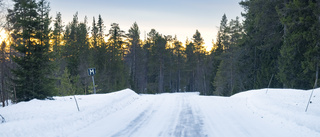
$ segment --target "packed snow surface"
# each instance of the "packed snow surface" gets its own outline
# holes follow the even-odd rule
[[[55,100],[34,100],[11,105],[0,109],[0,113],[7,122],[0,124],[0,137],[22,136],[39,137],[57,136],[84,137],[125,137],[129,136],[138,137],[156,137],[161,136],[166,137],[173,136],[202,137],[202,136],[215,137],[320,137],[320,89],[316,89],[311,99],[312,103],[310,104],[307,113],[305,110],[311,91],[312,90],[270,89],[266,94],[267,89],[253,90],[240,93],[230,97],[201,96],[197,93],[169,93],[153,95],[139,95],[129,89],[107,94],[86,95],[76,96],[80,111],[78,110],[73,96],[59,97],[54,97]]]

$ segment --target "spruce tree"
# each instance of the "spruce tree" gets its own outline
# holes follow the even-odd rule
[[[63,27],[64,27],[62,23],[61,13],[59,11],[56,15],[56,17],[54,21],[54,28],[52,36],[53,44],[53,51],[55,52],[56,56],[56,58],[60,58],[58,57],[61,56],[61,45],[62,39]]]
[[[98,40],[98,45],[100,45],[100,47],[105,44],[104,36],[104,32],[105,28],[103,19],[102,19],[101,15],[99,15],[97,24],[98,32],[97,36]]]
[[[67,68],[65,68],[62,75],[60,79],[61,79],[61,86],[59,88],[59,92],[58,92],[59,94],[58,95],[62,96],[73,95],[74,93],[73,88],[73,84],[71,82],[72,80],[70,78],[70,74]]]
[[[212,73],[210,81],[213,81],[211,83],[212,90],[215,90],[216,86],[215,88],[214,80],[217,74],[218,68],[221,62],[221,56],[223,52],[224,48],[223,44],[224,38],[227,34],[225,32],[227,25],[227,18],[225,14],[224,14],[220,23],[219,32],[218,30],[216,42],[211,52],[212,64]],[[219,95],[219,93],[212,92],[211,94],[215,94]]]
[[[14,0],[14,8],[9,10],[8,20],[12,25],[11,29],[13,32],[14,43],[14,47],[21,55],[12,57],[14,62],[18,65],[17,69],[13,70],[13,72],[15,75],[14,81],[16,85],[17,101],[27,101],[35,98],[39,99],[43,99],[54,94],[54,80],[52,74],[54,68],[52,64],[51,56],[49,50],[49,35],[51,31],[49,28],[49,25],[51,20],[49,17],[49,5],[46,1],[42,0],[37,3],[33,0]]]
[[[79,74],[78,70],[79,66],[79,47],[77,44],[77,29],[79,24],[78,17],[78,13],[76,13],[73,17],[73,19],[71,23],[70,23],[66,26],[66,30],[64,36],[65,45],[64,48],[64,55],[63,55],[66,59],[66,65],[69,71],[72,76],[75,76]]]
[[[93,61],[89,60],[93,58],[91,58],[90,50],[89,35],[89,31],[88,33],[89,27],[87,27],[87,17],[85,17],[83,22],[80,22],[77,28],[77,42],[79,57],[79,62],[78,73],[80,77],[79,81],[80,83],[80,85],[79,85],[82,89],[83,90],[79,90],[77,94],[82,94],[86,93],[87,90],[89,85],[91,85],[91,81],[92,81],[90,77],[88,77],[87,70],[89,68],[95,67],[93,65]]]
[[[292,1],[288,1],[283,9],[279,9],[279,13],[281,16],[281,21],[286,27],[284,38],[284,42],[282,47],[280,51],[281,55],[279,59],[279,70],[278,76],[284,87],[288,88],[292,88],[309,89],[313,87],[315,71],[319,62],[318,54],[319,52],[319,12],[316,1],[311,1],[296,0]]]
[[[62,23],[61,13],[59,12],[58,12],[54,21],[53,27],[54,27],[53,31],[51,35],[51,39],[53,44],[52,47],[52,51],[55,68],[54,75],[56,79],[57,77],[56,86],[58,89],[61,85],[61,82],[59,78],[62,74],[65,67],[65,61],[62,55],[63,48],[62,50],[63,44],[62,45],[63,39],[63,27],[64,27]],[[59,96],[59,91],[58,94]]]
[[[93,17],[93,21],[92,25],[91,36],[92,41],[91,46],[92,44],[93,48],[96,48],[98,46],[97,42],[98,44],[97,40],[98,34],[98,27],[96,25],[95,17]]]
[[[92,31],[91,30],[92,35],[91,39],[93,39],[91,44],[92,48],[91,47],[92,55],[92,62],[94,62],[93,68],[94,67],[95,67],[99,73],[97,73],[95,77],[95,81],[97,88],[96,88],[98,92],[106,92],[106,89],[110,88],[109,83],[109,74],[107,68],[108,65],[107,65],[110,58],[110,57],[107,51],[107,45],[104,39],[104,31],[105,27],[102,19],[100,14],[97,22],[96,24],[94,20],[93,22]]]
[[[283,25],[282,25],[278,14],[276,9],[283,5],[283,0],[275,0],[271,1],[259,0],[254,1],[244,1],[240,2],[240,6],[241,4],[247,12],[242,16],[246,19],[243,24],[244,32],[243,39],[239,47],[242,54],[240,57],[239,71],[241,72],[242,76],[242,90],[245,90],[255,88],[264,88],[268,86],[269,80],[272,76],[278,74],[278,59],[283,41]],[[276,78],[272,80],[271,87],[282,87],[281,82]]]
[[[241,90],[241,75],[239,72],[239,50],[238,45],[240,38],[241,40],[242,32],[241,25],[239,21],[239,20],[238,16],[235,20],[231,20],[228,26],[225,28],[223,35],[228,36],[223,38],[226,38],[220,40],[223,41],[224,51],[220,56],[219,59],[221,59],[214,81],[215,90],[216,94],[225,96],[229,96]],[[224,16],[222,20],[222,25],[224,25],[223,20],[224,22],[225,18]]]
[[[66,26],[65,32],[64,36],[65,44],[63,52],[63,55],[66,61],[66,66],[68,69],[72,77],[78,77],[79,75],[79,80],[71,81],[72,83],[78,87],[81,87],[74,93],[79,94],[84,94],[86,93],[91,80],[88,76],[87,71],[87,69],[93,65],[90,60],[91,59],[89,38],[88,31],[87,23],[87,19],[86,16],[83,22],[79,22],[78,19],[78,13],[76,13],[73,18],[73,21]]]

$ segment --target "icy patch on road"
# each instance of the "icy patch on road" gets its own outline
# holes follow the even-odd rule
[[[180,112],[178,125],[176,126],[174,135],[180,137],[200,137],[204,136],[203,133],[202,128],[203,130],[203,124],[202,120],[199,116],[195,115],[191,107],[187,102],[183,107],[181,112]]]

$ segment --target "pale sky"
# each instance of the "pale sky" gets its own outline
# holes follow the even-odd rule
[[[241,14],[244,10],[239,4],[240,0],[46,0],[50,2],[52,20],[56,17],[56,13],[59,12],[62,14],[62,19],[65,25],[71,21],[75,13],[78,12],[79,21],[83,21],[86,15],[88,18],[88,26],[92,26],[92,21],[93,15],[97,19],[100,13],[106,27],[105,33],[110,29],[111,23],[118,23],[121,29],[127,32],[134,22],[137,22],[141,33],[141,39],[144,40],[144,33],[148,33],[153,28],[158,32],[164,35],[170,35],[174,36],[177,35],[178,39],[184,44],[187,38],[191,39],[197,28],[205,41],[205,46],[212,47],[212,40],[215,40],[219,25],[222,17],[225,12],[229,21],[239,16],[242,21]]]

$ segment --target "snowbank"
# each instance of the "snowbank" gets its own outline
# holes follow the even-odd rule
[[[13,136],[37,136],[41,137],[46,136],[66,136],[71,134],[76,131],[81,129],[90,124],[120,109],[124,106],[129,104],[140,97],[133,91],[129,89],[124,90],[108,94],[82,95],[76,96],[79,106],[81,112],[78,112],[73,96],[59,97],[54,97],[55,100],[37,100],[35,99],[28,102],[22,102],[17,104],[2,108],[0,108],[0,114],[6,119],[6,123],[0,125],[0,137]]]
[[[283,123],[290,123],[290,126],[294,127],[296,126],[320,133],[320,88],[314,90],[311,100],[312,104],[311,102],[306,113],[305,111],[309,98],[311,94],[312,90],[306,90],[284,89],[269,89],[253,90],[245,92],[239,93],[231,97],[233,98],[246,98],[246,105],[254,114],[264,118],[271,122],[276,124],[283,125]]]
[[[55,100],[34,100],[27,102],[23,102],[0,109],[0,114],[6,118],[6,123],[0,124],[0,136],[3,137],[22,136],[20,137],[31,136],[33,137],[54,136],[133,136],[137,137],[146,136],[154,137],[159,136],[193,136],[248,137],[252,136],[267,137],[273,136],[320,137],[320,89],[316,89],[312,97],[312,101],[307,112],[305,110],[311,91],[312,90],[274,89],[269,89],[267,94],[266,89],[246,91],[235,95],[231,97],[223,97],[201,96],[197,93],[181,93],[149,95],[139,95],[129,89],[107,94],[86,95],[76,96],[80,109],[79,113],[73,96],[59,97],[54,97]]]

